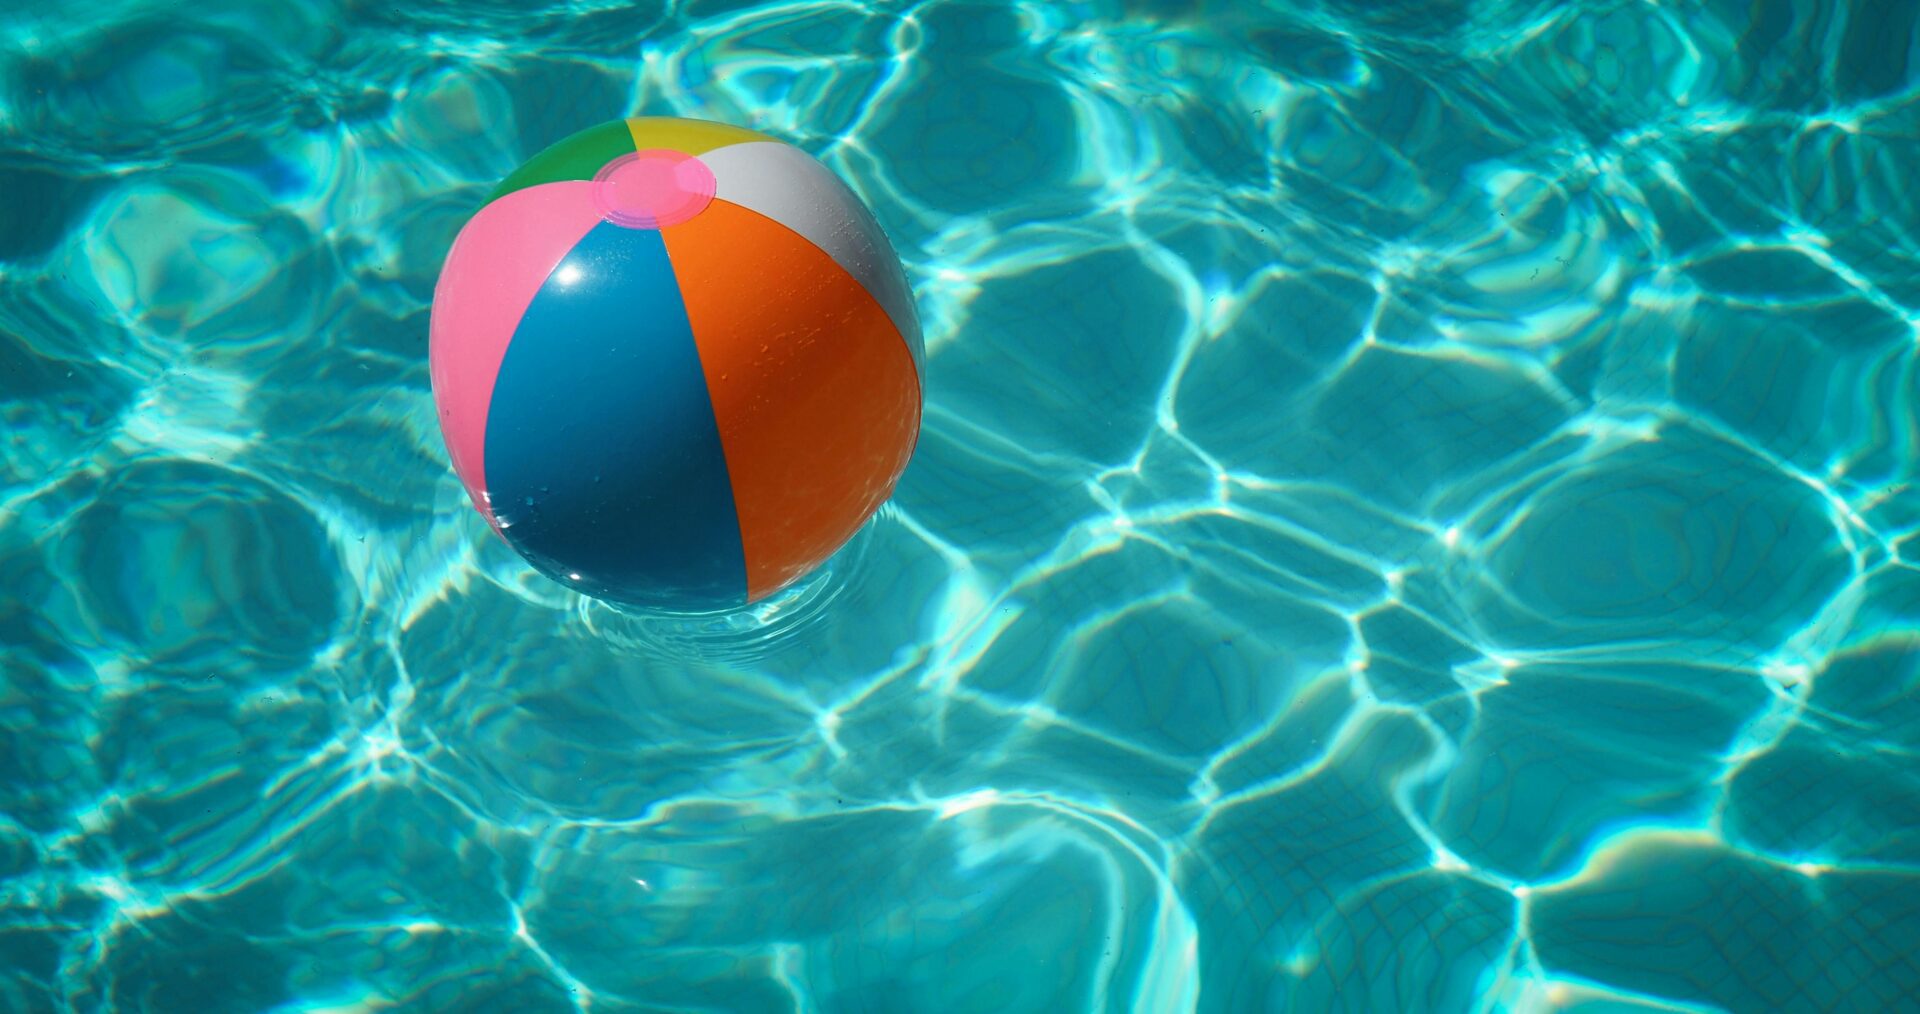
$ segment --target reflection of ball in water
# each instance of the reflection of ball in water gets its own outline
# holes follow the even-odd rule
[[[845,184],[798,148],[746,130],[692,119],[636,118],[587,129],[544,150],[508,178],[456,237],[434,293],[430,347],[432,388],[452,464],[482,515],[542,573],[590,595],[622,603],[684,609],[722,608],[759,600],[799,579],[838,550],[890,494],[918,439],[923,345],[901,265],[871,215]]]

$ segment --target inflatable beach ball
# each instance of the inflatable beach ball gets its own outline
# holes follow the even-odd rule
[[[635,118],[594,127],[556,143],[511,174],[456,236],[435,289],[430,326],[430,381],[451,463],[480,513],[536,570],[586,594],[613,602],[691,611],[743,606],[786,588],[835,554],[889,496],[915,447],[921,418],[923,346],[911,295],[897,257],[866,207],[837,176],[796,147],[745,129],[682,118]]]

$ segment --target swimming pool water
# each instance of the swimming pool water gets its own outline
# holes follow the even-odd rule
[[[1915,5],[1801,0],[1300,2],[291,3],[3,2],[0,30],[0,1009],[24,1011],[1747,1011],[1920,1009],[1920,389],[1920,87]],[[873,207],[905,259],[929,338],[925,433],[893,503],[822,576],[759,611],[705,622],[615,614],[543,581],[486,532],[449,469],[427,388],[427,304],[447,243],[490,186],[530,153],[579,128],[636,112],[728,120],[794,140],[845,176]]]

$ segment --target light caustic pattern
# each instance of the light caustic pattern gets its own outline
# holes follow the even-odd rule
[[[1890,1009],[1920,993],[1920,597],[1915,352],[1920,330],[1914,8],[1806,2],[984,4],[268,5],[215,3],[79,5],[0,26],[0,717],[0,1005],[13,1010],[1707,1010]],[[632,113],[728,120],[792,139],[844,175],[876,210],[907,262],[929,333],[926,432],[895,501],[821,577],[748,614],[696,624],[610,614],[532,575],[465,504],[436,431],[426,372],[427,299],[448,241],[488,188],[528,154],[577,128]]]

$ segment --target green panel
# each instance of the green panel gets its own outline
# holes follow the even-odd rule
[[[624,120],[615,120],[580,131],[557,142],[538,153],[509,175],[488,198],[489,203],[511,192],[546,183],[569,180],[589,180],[611,159],[636,151],[629,128]]]

